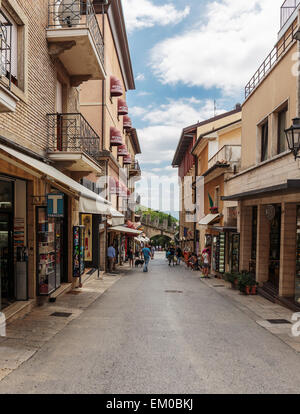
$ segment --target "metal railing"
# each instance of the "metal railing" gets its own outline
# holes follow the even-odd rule
[[[265,77],[284,54],[291,44],[295,41],[294,36],[297,31],[298,25],[296,20],[290,28],[284,35],[273,49],[247,84],[245,88],[245,98],[247,98]]]
[[[294,12],[300,3],[300,0],[285,0],[282,6],[281,7],[281,13],[280,17],[281,19],[281,23],[280,27],[282,28],[287,21]]]
[[[94,157],[97,156],[100,150],[100,138],[98,135],[81,113],[57,113],[55,114],[48,114],[48,152],[55,152],[61,151],[66,152],[84,152]]]
[[[138,161],[134,161],[130,166],[130,170],[136,171],[140,172],[141,171],[140,166]]]
[[[48,9],[48,27],[51,28],[55,27],[58,28],[76,28],[81,27],[88,28],[95,44],[98,54],[103,65],[104,65],[104,41],[96,15],[92,0],[49,0]]]
[[[0,82],[2,79],[2,77],[6,77],[8,80],[8,84],[9,90],[11,87],[11,49],[12,29],[12,25],[0,11]],[[4,83],[6,82],[1,82]]]
[[[224,145],[208,162],[208,169],[212,168],[215,165],[219,163],[220,164],[229,164],[232,166],[237,165],[235,166],[239,167],[241,158],[241,146],[239,145]]]

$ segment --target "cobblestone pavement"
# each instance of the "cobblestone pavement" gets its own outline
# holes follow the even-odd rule
[[[295,348],[288,344],[287,337],[290,326],[269,326],[266,319],[281,318],[289,320],[291,313],[281,306],[272,304],[260,297],[246,297],[226,287],[224,282],[216,279],[204,280],[200,278],[200,273],[187,270],[184,266],[169,267],[162,254],[157,254],[155,260],[150,263],[149,273],[143,273],[140,268],[128,272],[101,296],[102,282],[90,281],[79,295],[68,294],[56,303],[34,311],[26,318],[9,328],[9,337],[1,342],[1,355],[5,378],[0,383],[0,393],[151,393],[300,393],[300,356]],[[68,319],[50,316],[55,310],[73,313]],[[106,284],[112,284],[108,278]]]

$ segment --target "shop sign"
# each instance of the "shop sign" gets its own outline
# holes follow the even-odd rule
[[[53,193],[49,193],[51,194],[47,194],[47,213],[48,217],[63,218],[64,216],[64,194],[60,193],[55,194]]]
[[[92,222],[92,214],[82,214],[81,217],[81,223],[85,228],[84,244],[85,252],[85,256],[84,260],[90,262],[92,261],[92,237],[93,233]]]

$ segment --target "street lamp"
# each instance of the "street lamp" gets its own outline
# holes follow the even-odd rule
[[[285,130],[286,137],[288,145],[288,148],[291,150],[295,157],[295,160],[300,157],[298,154],[300,150],[300,118],[293,118],[293,123],[291,127]]]

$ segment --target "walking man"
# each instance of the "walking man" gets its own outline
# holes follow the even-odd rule
[[[151,251],[148,244],[142,249],[142,253],[144,257],[144,267],[143,272],[148,272],[148,266],[150,259],[152,256]]]
[[[108,248],[107,257],[108,255],[109,269],[109,273],[112,273],[114,269],[115,265],[115,261],[116,253],[115,249],[111,243],[109,247]]]

